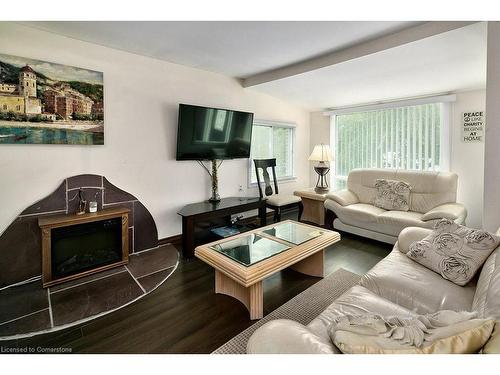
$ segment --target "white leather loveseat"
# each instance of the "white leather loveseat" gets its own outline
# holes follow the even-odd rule
[[[436,312],[440,310],[469,311],[476,311],[479,318],[494,318],[497,322],[493,334],[483,349],[483,353],[500,353],[500,245],[492,252],[475,278],[468,284],[462,287],[445,279],[435,272],[417,263],[405,255],[411,243],[421,240],[429,234],[432,230],[420,228],[407,228],[402,231],[392,252],[361,278],[360,282],[342,295],[307,326],[288,320],[275,320],[267,323],[254,332],[248,343],[247,353],[340,353],[330,340],[327,330],[334,318],[344,314],[359,315],[370,313],[386,316],[398,316],[405,317]]]
[[[458,178],[455,173],[439,172],[426,172],[390,169],[355,169],[349,173],[347,181],[347,189],[328,194],[324,204],[326,209],[326,224],[332,228],[389,243],[394,244],[401,230],[410,226],[429,228],[433,228],[436,222],[442,218],[447,218],[464,225],[467,214],[465,207],[461,204],[456,202],[457,184]],[[409,206],[409,211],[390,211],[377,207],[373,203],[376,196],[375,183],[377,179],[396,180],[406,182],[411,186]]]

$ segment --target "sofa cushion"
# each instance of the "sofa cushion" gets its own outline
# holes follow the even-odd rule
[[[438,274],[415,262],[399,251],[395,245],[394,250],[361,278],[360,284],[374,293],[408,309],[414,310],[419,314],[431,313],[440,310],[471,311],[475,290],[474,280],[464,287],[455,284],[444,279]]]
[[[458,176],[454,173],[446,172],[420,171],[398,170],[396,174],[396,179],[408,182],[412,187],[410,205],[410,211],[425,213],[429,211],[435,207],[445,203],[456,202]]]
[[[459,225],[448,219],[442,219],[437,224],[435,230],[422,240],[412,244],[407,256],[413,260],[438,273],[444,278],[462,286],[469,282],[500,242],[500,237],[481,230],[476,230]]]
[[[379,314],[385,316],[391,315],[408,316],[416,315],[410,310],[405,308],[377,295],[360,285],[356,285],[350,289],[341,296],[308,325],[311,331],[325,339],[329,339],[328,328],[334,319],[341,315],[350,314],[357,315],[369,313]]]
[[[381,178],[391,179],[394,177],[391,170],[367,169],[355,169],[350,171],[347,180],[347,189],[354,193],[358,198],[360,203],[373,204],[376,194],[375,183],[376,179]],[[391,173],[380,174],[379,171],[391,172]]]
[[[388,210],[405,211],[409,211],[409,204],[411,187],[408,183],[401,181],[382,179],[377,179],[375,183],[376,192],[376,196],[374,200],[374,206]]]
[[[247,354],[331,354],[340,353],[330,340],[316,335],[307,327],[295,321],[284,319],[277,319],[266,323],[257,329],[252,335],[248,341],[247,346]]]
[[[477,283],[477,288],[474,296],[472,308],[477,311],[480,317],[493,317],[500,321],[500,246],[493,251],[486,261],[483,266]]]
[[[382,225],[386,232],[390,232],[391,235],[398,236],[404,228],[413,226],[419,227],[432,228],[435,222],[425,222],[421,220],[422,214],[417,212],[407,211],[409,212],[399,211],[387,211],[380,214],[377,218],[377,223],[382,224]]]
[[[347,188],[355,194],[361,203],[373,203],[376,195],[375,183],[377,179],[387,179],[403,181],[412,186],[409,211],[425,213],[437,206],[447,203],[456,202],[456,197],[458,176],[454,173],[444,172],[433,172],[415,171],[391,169],[354,169],[349,173],[347,183]]]
[[[333,211],[338,217],[341,221],[347,224],[354,225],[358,225],[361,223],[372,223],[376,222],[379,214],[380,214],[386,211],[370,204],[359,203],[353,204],[346,206],[342,206],[336,202],[328,199],[325,203],[325,207]]]
[[[389,242],[393,244],[395,243],[399,234],[406,227],[401,222],[396,225],[392,224],[392,221],[387,219],[379,220],[378,216],[376,221],[357,222],[345,223],[340,217],[334,222],[341,222],[342,224],[361,229],[361,231],[356,231],[349,228],[343,228],[335,224],[339,229],[366,237],[378,239],[376,234],[379,233],[385,236],[393,237],[395,241]],[[416,222],[412,222],[411,226],[416,227],[416,226],[428,229],[432,229],[434,225],[435,221],[429,222]],[[325,202],[325,207],[331,210],[331,206]],[[363,235],[363,230],[369,232]]]

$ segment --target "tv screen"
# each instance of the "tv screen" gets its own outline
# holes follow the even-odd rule
[[[179,104],[177,146],[177,160],[205,160],[222,159],[249,158],[253,119],[253,113],[222,109],[197,106],[184,104]]]

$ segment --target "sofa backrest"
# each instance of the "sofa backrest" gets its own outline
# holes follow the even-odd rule
[[[500,321],[500,247],[499,245],[488,258],[482,267],[478,281],[474,298],[472,308],[479,313],[479,317],[493,317]],[[500,236],[500,228],[496,234]]]
[[[446,172],[431,172],[413,171],[394,169],[354,169],[349,174],[347,181],[347,188],[357,195],[360,202],[369,204],[373,204],[376,195],[375,182],[379,178],[403,181],[411,185],[410,204],[410,211],[425,213],[437,206],[443,204],[456,202],[456,197],[458,176],[454,173]]]

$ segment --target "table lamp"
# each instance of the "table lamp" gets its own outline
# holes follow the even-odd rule
[[[315,146],[308,160],[311,161],[317,161],[318,163],[314,168],[315,172],[318,174],[318,178],[316,186],[315,191],[319,193],[323,193],[328,192],[329,186],[326,177],[330,169],[329,162],[333,160],[332,154],[329,145],[320,144]]]

